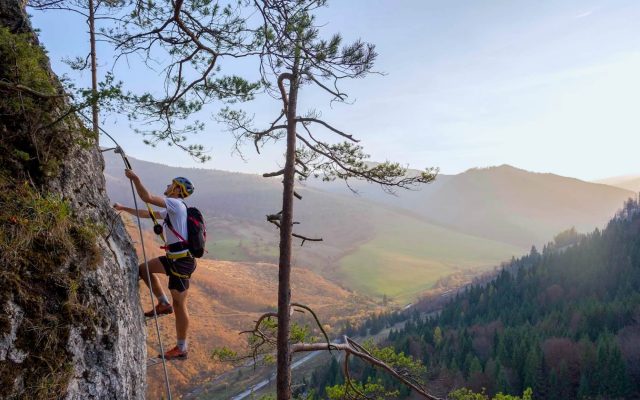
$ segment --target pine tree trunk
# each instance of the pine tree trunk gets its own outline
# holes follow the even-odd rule
[[[99,133],[98,106],[96,97],[97,93],[97,67],[96,50],[95,27],[95,8],[93,0],[89,0],[89,19],[91,55],[91,66],[92,88],[93,101],[92,102],[92,126],[94,134],[98,137]]]
[[[290,367],[291,359],[289,343],[290,331],[290,314],[291,292],[290,281],[291,269],[293,210],[295,171],[296,125],[296,116],[298,84],[297,62],[292,71],[287,111],[287,145],[284,178],[282,215],[280,234],[279,278],[278,301],[277,363],[277,400],[289,400],[291,396],[291,371]]]

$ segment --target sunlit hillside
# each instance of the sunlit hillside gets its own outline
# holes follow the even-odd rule
[[[435,182],[412,191],[399,191],[396,197],[386,195],[375,185],[355,184],[363,197],[389,206],[408,210],[438,224],[469,234],[512,244],[522,248],[529,248],[532,244],[541,245],[558,232],[574,226],[580,231],[587,232],[605,225],[623,201],[635,195],[632,182],[628,187],[620,185],[609,186],[548,173],[534,173],[507,165],[495,167],[471,169],[460,174],[440,176]],[[336,193],[346,193],[342,186],[334,184],[323,186]]]
[[[595,182],[601,183],[620,188],[638,193],[640,190],[640,175],[624,175],[626,176],[615,177],[599,180]]]
[[[278,231],[275,226],[266,222],[266,215],[277,213],[281,205],[281,185],[278,179],[266,179],[256,175],[226,172],[217,170],[178,168],[131,159],[134,168],[150,191],[160,194],[175,175],[187,176],[196,184],[196,192],[188,200],[188,204],[196,206],[203,212],[208,221],[209,249],[208,257],[227,260],[277,262]],[[321,272],[337,262],[348,249],[371,238],[373,224],[365,211],[368,204],[359,199],[327,193],[315,189],[299,188],[304,200],[296,200],[295,220],[301,223],[294,230],[309,237],[321,237],[325,240],[320,244],[307,244],[302,247],[296,245],[297,262]],[[124,177],[121,160],[112,154],[105,153],[107,186],[109,196],[112,200],[132,205],[131,191],[128,180]]]
[[[408,301],[428,289],[439,279],[458,272],[491,267],[544,242],[558,232],[574,226],[580,231],[587,231],[603,224],[612,216],[619,204],[634,193],[617,188],[554,175],[533,173],[508,166],[481,169],[473,169],[458,175],[445,175],[415,191],[399,191],[396,197],[381,193],[380,189],[354,182],[354,187],[362,192],[356,197],[341,183],[320,184],[314,181],[298,189],[304,200],[296,200],[295,220],[300,222],[295,231],[313,237],[323,237],[323,242],[294,246],[294,262],[309,268],[338,284],[378,297],[386,296],[400,302]],[[160,193],[172,177],[180,175],[190,176],[198,188],[188,203],[198,206],[206,215],[209,229],[208,258],[221,260],[276,263],[278,258],[278,233],[275,227],[264,220],[266,215],[277,211],[281,200],[281,185],[278,179],[267,179],[254,175],[202,169],[177,168],[132,159],[135,169],[150,190]],[[129,182],[124,178],[120,160],[107,153],[105,174],[107,178],[109,196],[115,201],[132,204]]]

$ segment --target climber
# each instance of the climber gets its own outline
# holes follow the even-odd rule
[[[191,255],[185,242],[187,235],[187,207],[181,199],[185,198],[193,193],[194,187],[188,179],[181,177],[174,178],[164,191],[164,197],[151,194],[143,185],[139,177],[131,169],[126,169],[125,174],[134,184],[138,194],[143,201],[165,209],[161,211],[155,211],[153,217],[164,218],[163,225],[166,229],[162,229],[166,234],[166,255],[149,260],[148,263],[150,282],[147,281],[147,271],[144,263],[139,265],[139,279],[143,280],[147,286],[151,285],[151,289],[158,300],[155,310],[157,315],[166,315],[175,312],[175,318],[177,345],[164,354],[165,359],[186,359],[188,354],[187,343],[187,335],[189,324],[189,314],[187,308],[187,295],[189,287],[189,280],[196,267],[195,259]],[[136,210],[116,203],[113,208],[144,218],[152,218],[150,210]],[[169,276],[169,288],[173,301],[173,306],[164,292],[156,275],[158,272]],[[145,313],[145,317],[154,317],[154,309]]]

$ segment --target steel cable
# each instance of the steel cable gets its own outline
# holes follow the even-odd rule
[[[161,357],[163,366],[165,384],[168,400],[172,400],[172,396],[170,387],[166,360],[164,354],[164,348],[160,332],[157,312],[153,300],[154,296],[151,286],[151,279],[148,262],[145,249],[140,217],[138,212],[136,212],[137,223],[139,232],[143,258],[146,271],[147,278],[154,317],[157,336],[160,348]],[[115,143],[117,147],[113,149],[115,153],[120,154],[127,169],[132,169],[123,149],[113,137],[101,127],[97,128]],[[137,200],[133,183],[133,182],[130,178],[130,183],[135,210],[138,211]],[[88,117],[78,110],[78,114],[85,118],[87,121],[92,122]]]

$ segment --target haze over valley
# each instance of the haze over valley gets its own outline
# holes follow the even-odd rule
[[[294,260],[296,266],[309,268],[338,285],[375,298],[387,297],[400,303],[410,302],[442,278],[455,274],[472,274],[493,268],[512,257],[528,252],[532,245],[540,247],[561,231],[574,227],[579,231],[586,232],[605,224],[626,199],[634,196],[633,191],[550,174],[533,173],[504,165],[497,167],[470,170],[457,175],[444,175],[414,191],[401,191],[395,196],[384,193],[376,186],[357,183],[350,185],[360,193],[356,196],[341,182],[326,183],[311,181],[297,189],[304,199],[297,200],[295,231],[310,237],[322,237],[324,242],[309,242],[295,246]],[[266,215],[279,212],[281,181],[256,175],[192,168],[177,168],[132,159],[133,167],[151,191],[161,192],[173,176],[188,176],[199,188],[189,203],[199,207],[207,218],[210,238],[207,259],[277,263],[278,234],[274,226],[266,222]],[[105,153],[108,194],[115,201],[131,204],[129,183],[124,176],[119,157]]]

